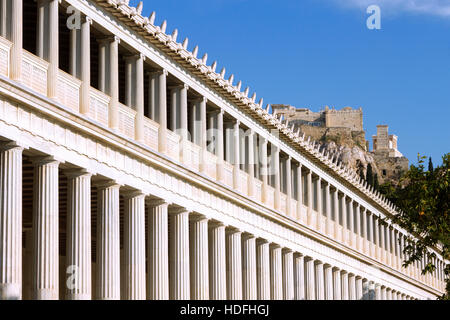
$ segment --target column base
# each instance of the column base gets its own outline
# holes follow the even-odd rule
[[[21,300],[21,286],[18,284],[0,284],[0,300]]]
[[[57,300],[59,299],[59,295],[58,290],[52,289],[39,289],[33,293],[33,299],[36,300]]]

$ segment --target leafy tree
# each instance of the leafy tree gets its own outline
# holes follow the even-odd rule
[[[369,185],[372,186],[374,185],[374,181],[372,165],[369,163],[367,167],[366,179]]]
[[[374,185],[373,185],[375,190],[379,190],[379,185],[378,176],[376,173],[374,176]]]
[[[433,161],[432,163],[432,159],[430,156],[428,166],[428,170],[429,172],[433,172],[434,170]]]
[[[440,248],[442,255],[446,260],[450,260],[450,217],[449,213],[450,195],[450,153],[443,155],[443,164],[431,170],[426,171],[424,165],[426,157],[418,155],[418,166],[411,165],[410,169],[401,180],[407,182],[396,188],[389,184],[384,184],[381,188],[382,192],[398,206],[401,212],[391,219],[416,237],[410,237],[407,241],[403,252],[407,258],[402,264],[406,267],[424,257],[429,261],[422,271],[423,275],[433,272],[436,268],[433,262],[435,255],[428,250],[429,247]],[[450,300],[450,265],[446,265],[444,271],[446,278],[446,293],[440,298]]]

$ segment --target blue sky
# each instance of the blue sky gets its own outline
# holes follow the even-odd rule
[[[363,108],[366,140],[375,134],[377,124],[389,124],[391,134],[399,136],[399,149],[412,163],[416,163],[417,153],[432,156],[435,164],[441,163],[441,156],[450,149],[450,0],[209,0],[174,0],[154,1],[144,0],[144,14],[149,16],[152,11],[156,11],[156,24],[160,25],[164,19],[168,22],[167,32],[172,32],[175,27],[179,30],[179,41],[189,37],[189,50],[199,44],[199,57],[207,51],[209,64],[218,59],[218,71],[224,66],[228,76],[235,73],[235,83],[242,79],[244,88],[250,85],[250,93],[256,92],[258,101],[262,96],[265,103],[280,103],[309,108],[316,111],[326,105],[333,106],[339,109],[346,106]],[[371,4],[378,4],[381,8],[381,30],[369,30],[366,26],[366,7]]]

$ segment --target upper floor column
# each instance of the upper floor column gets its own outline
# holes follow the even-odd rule
[[[11,32],[10,39],[12,43],[11,51],[10,56],[10,78],[14,80],[19,80],[21,76],[22,57],[23,37],[23,0],[12,0],[11,3]],[[2,16],[2,20],[7,21],[7,17]]]
[[[327,218],[326,223],[326,233],[331,236],[333,235],[332,224],[332,214],[331,201],[330,184],[327,182],[326,181],[325,191],[326,215]]]
[[[261,136],[259,137],[260,149],[260,153],[259,157],[260,161],[260,174],[262,181],[262,202],[266,204],[268,203],[267,195],[268,185],[269,168],[268,167],[268,159],[267,155],[268,149],[267,150],[268,143],[267,139]]]
[[[303,182],[302,175],[302,164],[300,163],[299,162],[296,171],[296,179],[297,187],[296,191],[297,193],[296,197],[297,201],[297,219],[301,222],[299,223],[303,223],[305,222],[303,218],[302,210],[303,206],[303,185],[302,180]]]
[[[233,178],[233,185],[235,190],[240,190],[240,121],[236,120],[233,127],[233,149],[234,157]]]
[[[271,149],[272,158],[271,165],[272,163],[272,168],[271,172],[274,176],[275,181],[274,185],[275,189],[274,204],[275,210],[280,210],[281,208],[281,191],[280,186],[281,188],[280,171],[280,151],[279,147],[272,144]]]
[[[254,146],[255,132],[251,129],[249,129],[248,132],[248,176],[249,174],[248,183],[248,195],[249,197],[253,197],[255,192],[255,185],[254,187],[255,181],[254,182],[255,172],[255,165]]]
[[[223,166],[224,158],[224,110],[220,109],[217,115],[217,142],[216,146],[217,150],[216,155],[218,159],[217,162],[217,168],[216,166],[217,174],[217,180],[223,182],[224,178],[224,164]]]
[[[316,184],[316,195],[317,207],[316,226],[317,229],[320,230],[322,218],[323,211],[322,188],[321,186],[322,182],[322,178],[319,176],[318,176]]]
[[[289,217],[291,217],[295,218],[295,214],[292,210],[291,199],[292,201],[292,168],[291,164],[292,160],[291,156],[286,157],[286,167],[285,165],[286,171],[286,189],[287,201],[286,205],[287,209],[286,212]]]

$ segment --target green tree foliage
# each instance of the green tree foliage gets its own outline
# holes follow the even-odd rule
[[[375,190],[379,190],[379,183],[378,176],[376,173],[374,176],[374,182],[373,186]]]
[[[428,170],[429,172],[433,172],[434,170],[433,161],[432,163],[432,159],[430,156],[428,166]]]
[[[374,185],[374,181],[373,170],[371,164],[369,163],[367,167],[366,180],[370,186],[372,186]]]
[[[450,260],[450,217],[449,213],[450,195],[449,185],[450,181],[450,153],[443,155],[443,164],[435,168],[429,165],[429,170],[425,170],[426,157],[418,155],[418,166],[411,165],[410,169],[401,180],[405,182],[399,184],[405,186],[396,188],[389,184],[382,185],[380,189],[389,199],[399,207],[400,213],[391,220],[416,236],[416,239],[410,237],[406,243],[404,251],[406,259],[402,264],[406,267],[424,257],[429,261],[422,270],[422,274],[433,272],[436,268],[433,262],[435,255],[426,248],[433,247],[441,247],[442,255],[446,260]],[[441,299],[450,299],[450,265],[446,265],[444,270],[446,277],[446,293]]]

